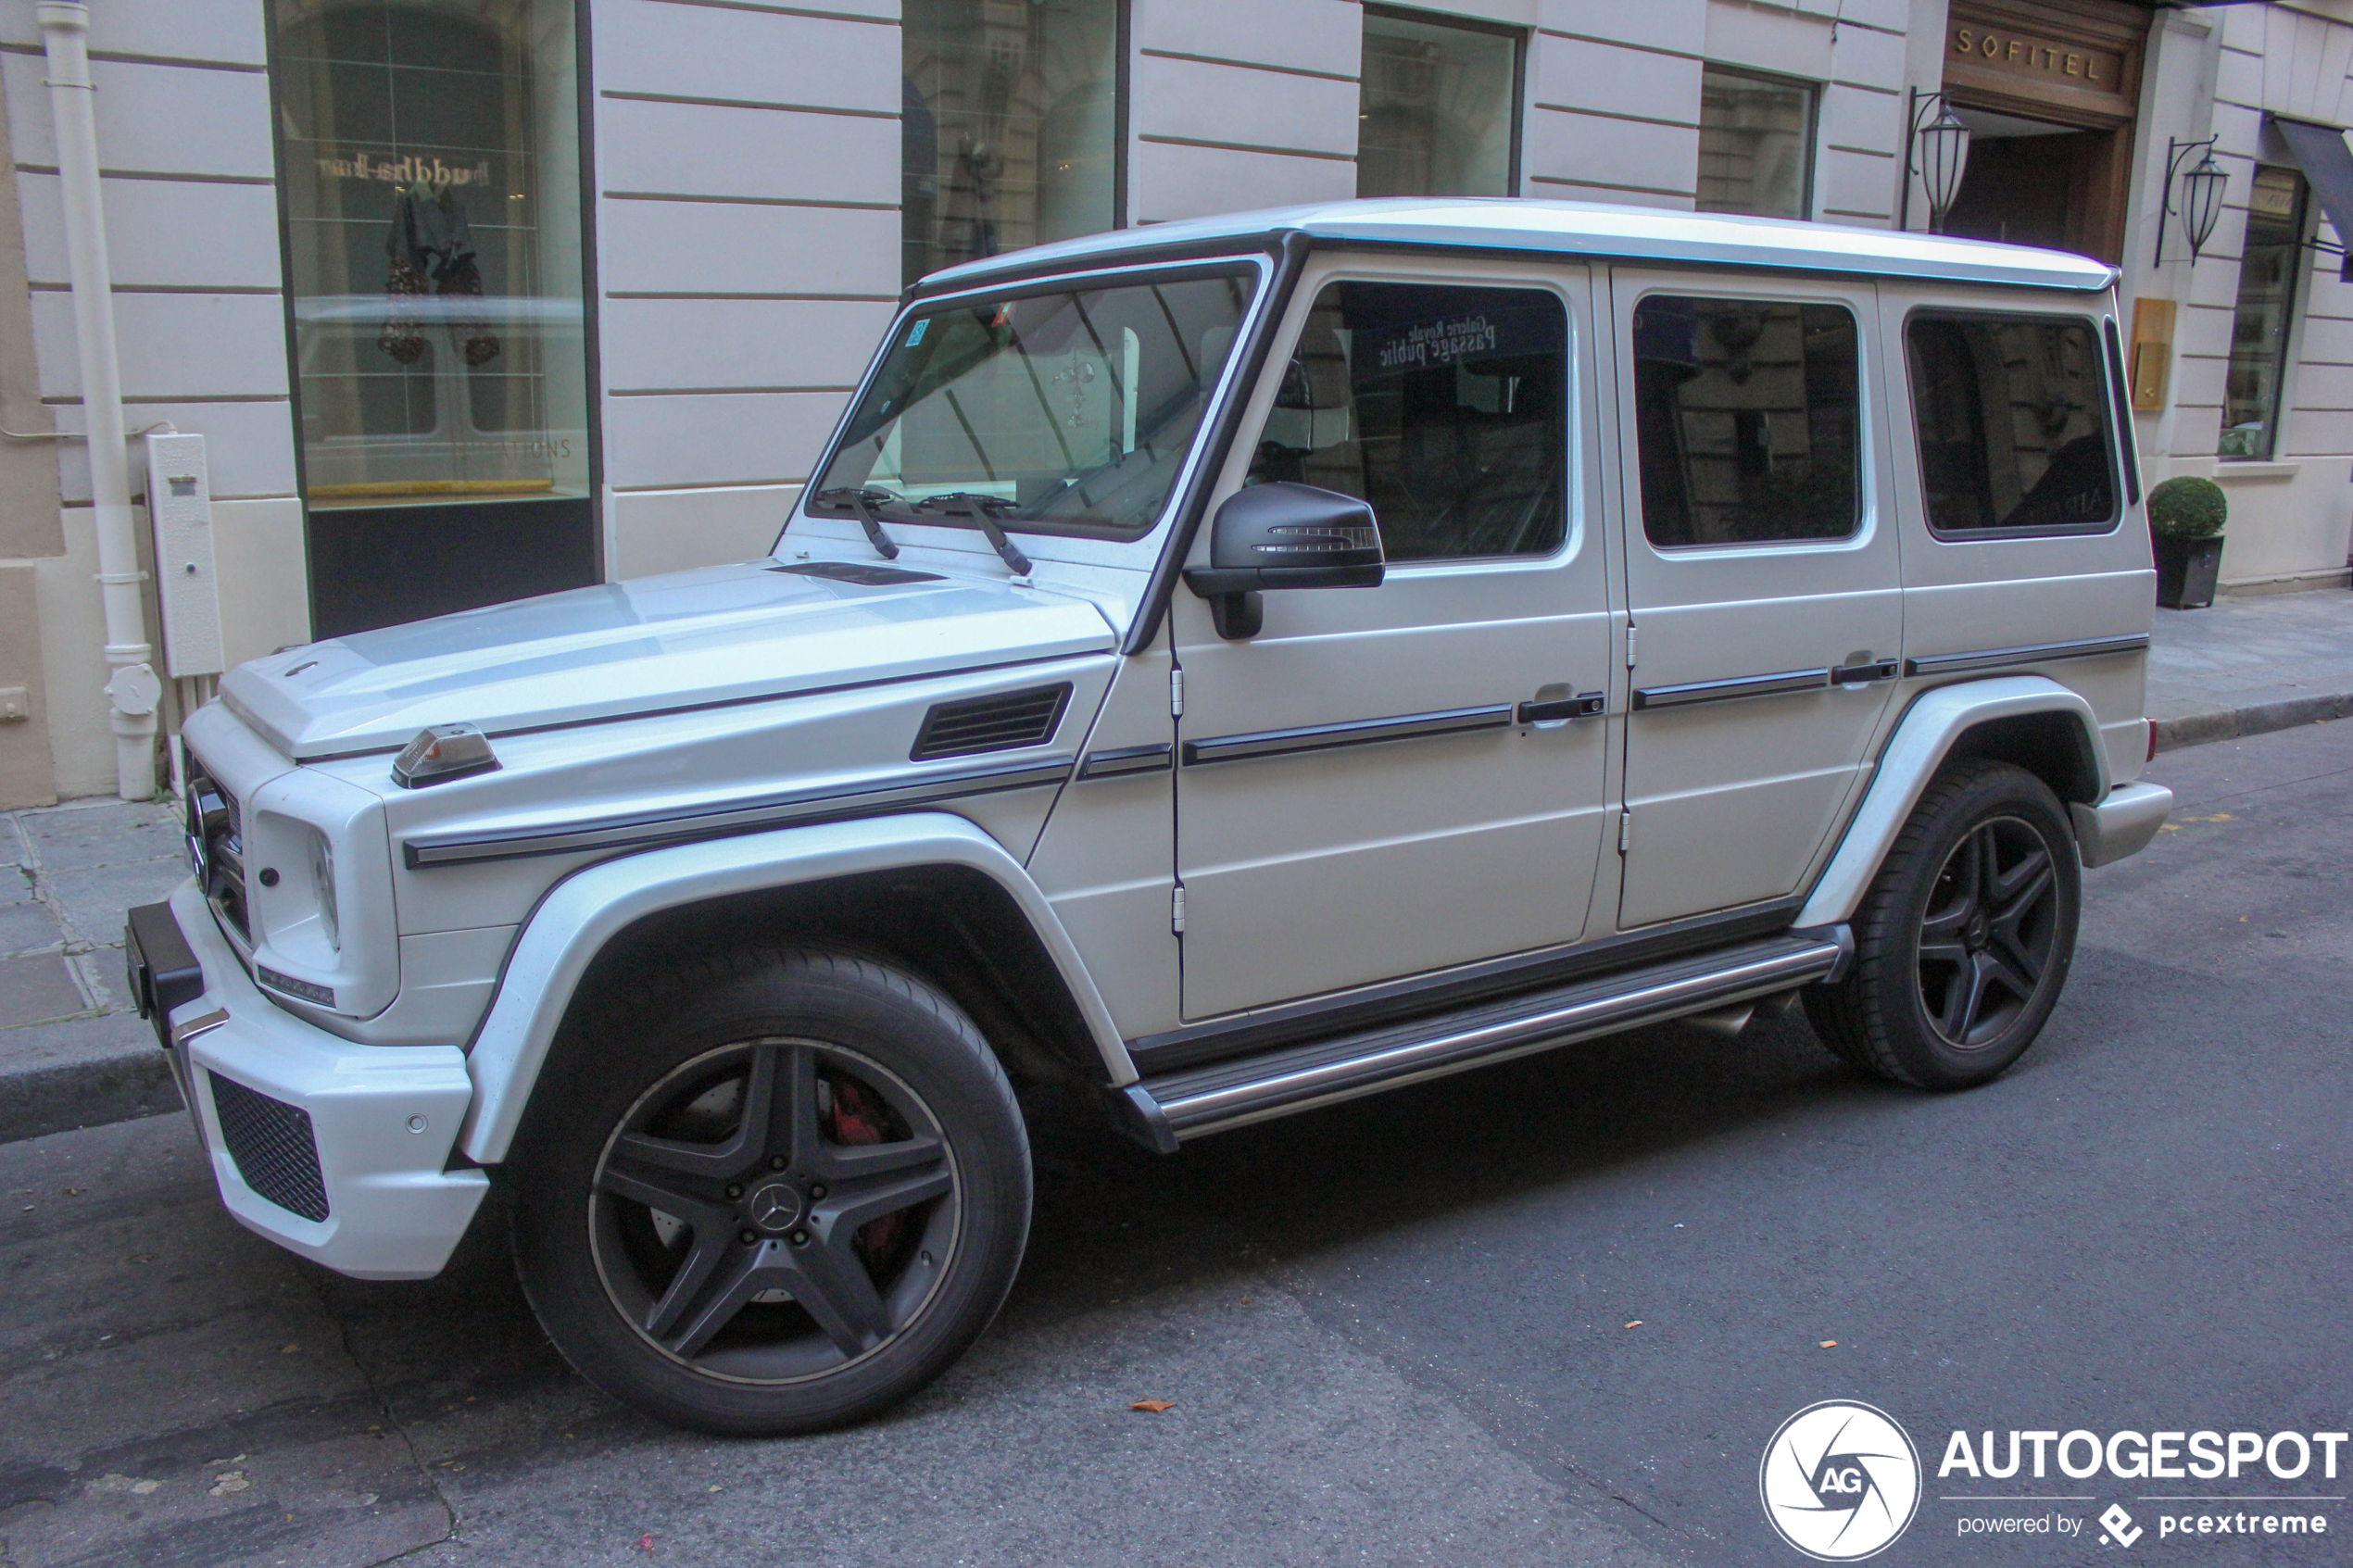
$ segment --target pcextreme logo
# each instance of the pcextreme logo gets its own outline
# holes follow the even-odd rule
[[[1806,1556],[1824,1562],[1850,1562],[1869,1558],[1894,1543],[1911,1524],[1920,1499],[1922,1469],[1917,1450],[1901,1426],[1882,1411],[1856,1401],[1828,1400],[1805,1408],[1783,1423],[1768,1444],[1759,1469],[1760,1494],[1767,1519],[1788,1544]]]

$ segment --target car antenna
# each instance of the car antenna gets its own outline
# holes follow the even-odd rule
[[[900,498],[887,491],[855,486],[838,486],[818,492],[812,498],[819,502],[849,507],[857,516],[873,547],[886,560],[897,559],[900,548],[888,536],[872,509],[874,506]]]
[[[991,506],[1008,506],[1013,504],[1000,497],[965,491],[958,491],[930,495],[914,504],[916,508],[937,507],[943,509],[957,504],[984,534],[1013,576],[1026,577],[1031,573],[1032,564],[1026,556],[1012,543],[988,509]]]

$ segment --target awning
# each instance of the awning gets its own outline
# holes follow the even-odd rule
[[[2348,147],[2343,132],[2338,128],[2274,116],[2272,121],[2334,228],[2346,254],[2343,275],[2353,280],[2353,149]]]

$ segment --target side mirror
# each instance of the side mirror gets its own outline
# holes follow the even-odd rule
[[[1245,487],[1220,507],[1212,522],[1211,565],[1185,571],[1188,588],[1210,604],[1218,634],[1236,641],[1256,634],[1263,623],[1262,589],[1378,587],[1385,577],[1385,561],[1377,520],[1369,503],[1348,495],[1296,483],[1277,482]]]

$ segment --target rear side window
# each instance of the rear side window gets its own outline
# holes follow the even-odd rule
[[[1252,462],[1247,483],[1297,481],[1371,502],[1391,561],[1549,555],[1565,538],[1567,317],[1559,298],[1546,292],[1511,288],[1338,281],[1319,294],[1286,371]]]
[[[1853,313],[1835,304],[1653,295],[1642,299],[1634,315],[1635,388],[1643,528],[1652,546],[1668,547],[1839,539],[1851,535],[1860,524],[1858,334]]]
[[[1910,318],[1906,346],[1929,526],[1938,535],[2103,531],[2117,521],[2119,488],[2108,405],[2107,370],[2093,323],[2082,319],[1925,311]]]

